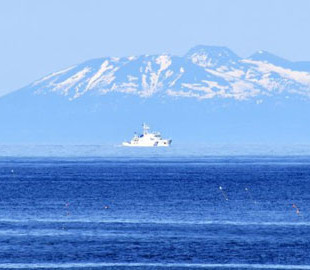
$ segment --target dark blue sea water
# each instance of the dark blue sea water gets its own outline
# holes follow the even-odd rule
[[[120,158],[0,158],[0,268],[5,269],[182,269],[310,269],[310,157],[226,157],[220,157]]]

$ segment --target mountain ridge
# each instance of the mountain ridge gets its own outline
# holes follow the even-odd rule
[[[264,51],[259,51],[247,58],[241,58],[226,47],[198,45],[189,50],[184,56],[176,56],[168,54],[145,55],[124,57],[104,57],[87,60],[81,63],[47,75],[32,83],[26,87],[36,94],[42,94],[53,93],[61,95],[71,100],[90,94],[103,95],[112,92],[135,95],[146,98],[159,93],[165,96],[204,99],[217,98],[243,100],[255,98],[260,100],[272,96],[283,95],[287,98],[294,96],[308,99],[310,95],[310,62],[293,62]]]

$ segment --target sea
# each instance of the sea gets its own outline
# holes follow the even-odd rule
[[[241,149],[236,146],[207,146],[194,149],[126,149],[118,147],[86,146],[28,146],[0,146],[0,269],[110,269],[114,270],[133,269],[285,269],[310,269],[310,161],[309,148],[298,147],[290,150],[279,147],[273,149],[249,146]]]

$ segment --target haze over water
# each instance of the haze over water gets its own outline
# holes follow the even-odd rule
[[[223,144],[179,143],[172,141],[172,146],[168,148],[127,148],[121,146],[121,142],[113,144],[89,145],[39,145],[33,144],[11,145],[0,145],[0,157],[51,157],[79,157],[90,158],[94,157],[101,158],[163,158],[193,157],[197,158],[217,156],[276,156],[310,156],[310,144]]]

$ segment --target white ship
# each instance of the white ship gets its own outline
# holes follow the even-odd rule
[[[160,134],[159,132],[152,132],[150,131],[150,127],[145,124],[143,124],[143,134],[139,135],[135,134],[131,141],[129,142],[123,142],[122,144],[123,146],[136,147],[169,147],[172,141],[171,139],[163,139]]]

